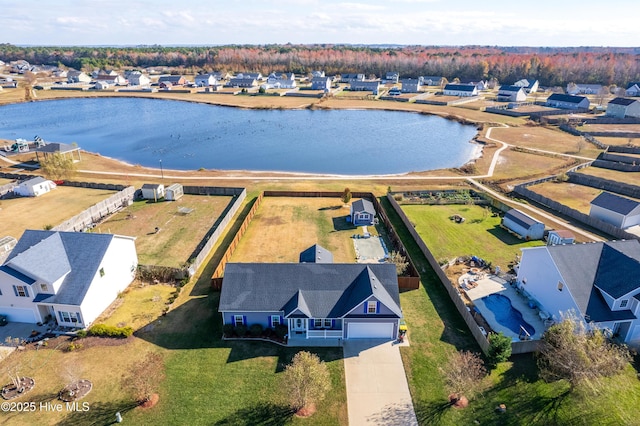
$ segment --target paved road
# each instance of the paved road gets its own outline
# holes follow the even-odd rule
[[[344,340],[344,356],[349,425],[353,426],[368,425],[395,425],[412,426],[418,424],[414,410],[398,345],[393,342],[362,339],[364,340]]]

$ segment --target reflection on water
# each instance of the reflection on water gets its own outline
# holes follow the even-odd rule
[[[99,99],[71,99],[0,106],[0,138],[8,139],[23,138],[31,140],[36,134],[51,142],[77,143],[82,149],[143,166],[158,167],[160,159],[165,168],[186,170],[202,168],[232,170],[236,169],[348,174],[390,174],[461,166],[475,155],[476,145],[469,143],[477,131],[474,127],[438,117],[402,112],[350,110],[250,110],[176,101],[130,98],[103,98]]]

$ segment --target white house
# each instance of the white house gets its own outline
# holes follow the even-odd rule
[[[109,88],[113,85],[109,82],[105,81],[97,81],[94,86],[94,89],[99,90],[104,90]]]
[[[583,96],[577,96],[562,94],[558,94],[556,93],[549,96],[546,101],[545,105],[549,107],[553,107],[563,109],[588,109],[590,104],[589,99]]]
[[[640,204],[636,201],[611,193],[603,192],[591,202],[589,215],[620,228],[625,229],[640,224]]]
[[[151,81],[149,77],[139,71],[132,71],[132,72],[128,74],[128,80],[130,85],[135,86],[146,86],[150,85]]]
[[[446,84],[442,93],[446,96],[450,96],[469,97],[478,95],[478,90],[476,86],[472,84]]]
[[[528,240],[539,240],[543,238],[544,234],[545,224],[516,209],[510,209],[505,215],[502,220],[502,226],[513,232],[522,238]]]
[[[87,83],[91,82],[91,77],[88,75],[86,73],[74,70],[69,70],[67,76],[67,82],[70,83]]]
[[[630,83],[625,91],[625,95],[628,96],[640,96],[640,82],[633,82],[631,83]]]
[[[36,197],[44,194],[56,188],[56,184],[50,180],[48,180],[42,177],[36,177],[31,179],[24,181],[14,188],[13,192],[18,195],[26,197]]]
[[[350,219],[352,224],[356,226],[367,225],[372,225],[375,223],[375,219],[376,213],[375,208],[372,202],[363,198],[352,203],[350,211]]]
[[[31,323],[46,322],[48,318],[55,319],[59,325],[74,327],[87,327],[101,314],[134,279],[138,262],[134,238],[107,234],[26,230],[5,262],[0,267],[0,314],[6,315],[9,321]]]
[[[513,84],[513,86],[518,86],[523,88],[526,94],[527,93],[536,93],[539,87],[539,80],[534,80],[522,79]]]
[[[357,80],[357,81],[351,81],[349,90],[354,91],[371,91],[375,94],[378,94],[381,84],[380,80]]]
[[[547,236],[547,244],[552,245],[573,244],[575,240],[575,236],[571,231],[565,230],[550,230]]]
[[[571,95],[584,94],[599,94],[603,90],[603,86],[599,84],[573,84],[571,83],[567,85],[566,93]]]
[[[527,97],[526,93],[522,87],[513,85],[514,86],[501,86],[498,92],[497,97],[497,101],[502,102],[522,102],[526,101]]]
[[[141,188],[142,196],[144,199],[157,201],[165,196],[165,188],[163,184],[144,184]]]
[[[195,80],[194,82],[196,86],[201,87],[209,87],[218,85],[218,81],[214,75],[209,73],[210,74],[203,74],[197,75],[195,76]]]
[[[640,118],[640,101],[633,99],[618,97],[610,101],[607,106],[606,115],[609,116],[619,118],[631,117]]]
[[[445,78],[441,76],[422,76],[422,84],[426,86],[441,86],[445,82]]]
[[[640,343],[640,243],[636,240],[620,241],[536,247],[522,249],[522,258],[518,269],[517,284],[536,304],[544,317],[559,321],[564,313],[572,311],[587,323],[592,322],[600,328],[610,330],[612,335],[626,343]]]

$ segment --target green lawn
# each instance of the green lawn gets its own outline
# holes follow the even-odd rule
[[[402,209],[408,217],[437,260],[449,260],[461,255],[475,255],[503,268],[514,261],[516,254],[520,254],[520,248],[542,245],[541,241],[526,241],[520,240],[499,226],[501,218],[493,215],[492,210],[481,206],[471,205],[403,205]],[[465,218],[465,222],[458,224],[448,218],[456,214]]]
[[[564,382],[546,383],[538,377],[534,356],[528,355],[515,356],[508,362],[500,364],[487,379],[484,392],[471,401],[467,408],[461,410],[450,408],[447,403],[448,392],[445,388],[439,368],[445,364],[450,353],[455,350],[480,350],[433,271],[384,197],[383,205],[421,274],[422,285],[419,289],[402,293],[401,300],[404,315],[408,325],[410,346],[401,348],[401,352],[417,417],[421,425],[447,425],[455,426],[464,424],[505,425],[640,425],[640,420],[637,415],[637,402],[640,397],[640,386],[636,376],[637,370],[629,365],[623,375],[608,380],[600,393],[594,396],[567,392],[569,386]],[[501,414],[496,413],[495,406],[505,403],[507,411]],[[438,233],[434,222],[431,233]]]

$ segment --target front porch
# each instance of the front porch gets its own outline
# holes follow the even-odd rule
[[[297,318],[288,318],[288,346],[320,346],[337,347],[342,346],[343,335],[342,324],[342,319],[319,319]]]

